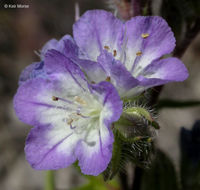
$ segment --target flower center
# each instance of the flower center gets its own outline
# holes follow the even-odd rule
[[[55,101],[59,101],[59,103],[62,103],[62,107],[65,108],[66,108],[66,115],[64,119],[63,117],[63,121],[72,129],[76,129],[80,131],[81,130],[87,128],[92,119],[93,122],[98,120],[102,107],[101,105],[92,95],[88,94],[83,94],[83,96],[82,97],[78,96],[73,97],[75,98],[66,99],[55,96],[52,96],[52,100]],[[82,126],[84,125],[85,127]]]

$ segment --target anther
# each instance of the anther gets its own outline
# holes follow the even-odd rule
[[[140,36],[143,38],[146,38],[150,35],[148,33],[144,33]]]
[[[82,99],[78,96],[75,96],[74,99],[75,101],[83,105],[84,105],[88,104]]]
[[[71,125],[73,121],[74,120],[70,118],[68,122],[66,123],[69,125]]]
[[[109,50],[110,49],[109,46],[104,46],[104,49]]]
[[[93,81],[91,81],[92,84],[97,84]]]
[[[136,54],[137,56],[141,56],[142,54],[141,50],[140,52],[139,50]]]
[[[117,51],[115,50],[113,50],[113,52],[114,58],[117,54]]]
[[[54,101],[58,101],[59,98],[54,96],[52,96],[52,100]]]
[[[106,79],[107,82],[110,82],[111,80],[110,76],[109,75]]]

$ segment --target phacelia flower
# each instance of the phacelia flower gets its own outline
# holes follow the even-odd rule
[[[63,168],[69,166],[78,159],[80,168],[84,174],[97,175],[106,169],[111,159],[112,154],[113,134],[111,130],[111,123],[118,120],[122,111],[122,103],[116,89],[108,82],[101,82],[97,84],[89,84],[80,68],[69,59],[61,53],[55,50],[49,50],[43,58],[42,62],[33,64],[25,69],[20,76],[20,85],[14,100],[14,105],[16,113],[20,120],[30,125],[34,126],[27,138],[25,148],[26,158],[33,168],[40,170],[51,170]]]
[[[182,62],[178,59],[173,57],[163,58],[163,56],[172,52],[175,46],[175,39],[173,33],[165,20],[158,16],[137,16],[124,23],[109,12],[101,10],[91,10],[93,11],[88,11],[73,25],[73,35],[74,39],[68,35],[64,36],[60,41],[50,40],[43,48],[41,52],[41,58],[47,50],[52,48],[62,52],[69,58],[76,62],[82,69],[87,76],[88,80],[93,83],[107,80],[111,82],[117,89],[121,97],[132,96],[137,94],[151,87],[164,84],[175,81],[184,81],[188,76],[188,71]]]

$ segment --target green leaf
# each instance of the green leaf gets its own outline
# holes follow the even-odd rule
[[[177,178],[174,166],[170,159],[162,152],[158,150],[155,156],[155,159],[152,164],[151,169],[147,170],[144,170],[144,173],[142,179],[141,190],[176,190],[180,189],[178,187]]]

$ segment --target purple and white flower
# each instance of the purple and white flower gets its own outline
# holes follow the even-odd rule
[[[47,43],[42,50],[41,55],[43,56],[47,50],[52,48],[62,52],[68,57],[76,62],[85,72],[90,82],[98,82],[106,80],[110,81],[117,89],[121,97],[129,96],[133,96],[151,87],[165,84],[169,82],[185,80],[188,76],[188,72],[185,66],[179,59],[171,57],[162,59],[163,56],[172,52],[175,46],[175,39],[173,33],[165,20],[158,16],[137,16],[124,23],[115,17],[109,12],[101,10],[91,10],[93,11],[88,11],[73,25],[73,32],[74,40],[68,35],[64,36],[60,41],[52,40]]]
[[[14,105],[16,113],[20,120],[34,127],[27,138],[25,150],[27,159],[33,168],[40,170],[60,169],[68,166],[78,160],[81,169],[84,174],[97,175],[106,169],[112,157],[112,146],[114,139],[111,128],[111,124],[119,119],[122,112],[122,103],[120,98],[134,96],[151,87],[168,83],[174,81],[184,81],[188,76],[188,71],[182,62],[176,58],[162,58],[163,56],[172,52],[175,46],[175,39],[171,30],[165,21],[161,17],[153,16],[146,17],[138,16],[124,23],[115,17],[111,13],[101,10],[88,11],[73,25],[73,32],[74,40],[70,35],[66,35],[59,41],[53,39],[46,43],[41,52],[41,61],[33,64],[27,67],[20,76],[19,87],[14,99]]]
[[[108,82],[101,82],[97,84],[88,84],[83,73],[79,67],[61,53],[55,50],[49,50],[44,57],[44,62],[38,65],[32,65],[33,71],[40,66],[42,72],[31,74],[30,69],[23,72],[21,76],[23,79],[14,99],[14,105],[16,113],[20,120],[30,125],[34,126],[27,138],[25,149],[27,159],[33,168],[40,170],[51,170],[63,168],[69,166],[78,159],[81,170],[84,174],[97,175],[106,169],[111,159],[112,154],[113,134],[111,130],[111,124],[119,119],[122,111],[122,103],[116,89]]]

